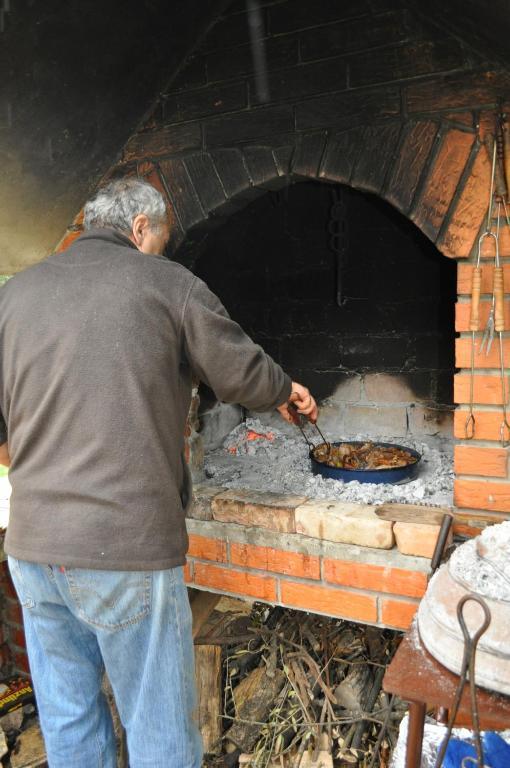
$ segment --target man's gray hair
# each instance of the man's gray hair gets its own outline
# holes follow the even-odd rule
[[[144,214],[148,217],[152,231],[158,231],[167,220],[167,212],[165,202],[160,192],[147,182],[140,179],[128,178],[113,181],[99,189],[94,196],[84,206],[84,228],[113,228],[125,234],[131,234],[133,220],[137,215]]]

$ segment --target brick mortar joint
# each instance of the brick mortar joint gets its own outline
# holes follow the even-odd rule
[[[403,555],[394,547],[388,550],[336,542],[299,533],[281,533],[265,528],[215,520],[195,520],[189,517],[187,521],[190,532],[215,540],[228,540],[232,543],[252,546],[258,548],[267,548],[279,551],[369,565],[395,568],[413,573],[427,573],[429,569],[429,562],[427,558]]]
[[[476,483],[484,486],[495,485],[493,484],[508,486],[510,491],[510,478],[506,477],[495,477],[492,475],[480,475],[457,473],[455,478],[455,482],[460,481],[467,481],[471,483]]]
[[[242,569],[264,573],[274,573],[285,577],[298,578],[310,578],[314,583],[323,582],[329,584],[339,584],[334,581],[328,581],[325,569],[330,565],[350,563],[358,568],[379,568],[393,572],[397,571],[414,576],[421,574],[426,575],[424,572],[411,570],[399,566],[369,563],[360,563],[354,560],[350,561],[339,559],[327,554],[317,555],[298,552],[286,552],[282,550],[245,543],[232,542],[221,539],[207,539],[210,541],[224,543],[227,548],[225,553],[226,559],[214,559],[187,552],[187,563],[196,562],[219,565],[223,564]],[[268,568],[261,568],[241,562],[233,562],[232,557],[232,545],[240,547],[251,547],[255,549],[271,549],[277,553],[294,555],[318,561],[319,567],[319,577],[315,579],[311,577],[303,577]]]
[[[206,561],[195,558],[189,558],[194,561],[210,566],[228,570],[233,573],[248,574],[263,578],[270,578],[285,583],[296,583],[308,586],[322,587],[328,589],[352,592],[357,595],[365,595],[378,598],[399,598],[404,601],[409,600],[415,600],[419,601],[422,598],[409,596],[396,592],[384,592],[363,587],[357,587],[336,582],[327,581],[323,578],[316,579],[290,574],[285,574],[277,571],[273,571],[235,564],[213,561]]]

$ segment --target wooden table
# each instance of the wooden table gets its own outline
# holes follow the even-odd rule
[[[389,693],[395,694],[409,703],[409,723],[406,754],[406,768],[420,768],[424,723],[427,705],[448,709],[452,706],[458,683],[459,677],[447,669],[431,656],[420,641],[416,619],[403,639],[383,678],[383,689]],[[484,730],[503,730],[510,727],[510,697],[491,692],[477,686],[477,697],[480,721],[480,727]],[[469,694],[469,684],[466,684],[460,704],[456,724],[472,727]]]

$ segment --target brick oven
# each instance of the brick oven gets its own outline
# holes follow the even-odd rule
[[[173,223],[172,255],[205,278],[233,314],[271,354],[322,398],[327,429],[351,434],[361,426],[368,436],[419,437],[452,448],[455,476],[453,504],[456,534],[473,535],[485,525],[507,519],[510,508],[508,449],[500,444],[502,391],[495,344],[488,356],[475,353],[474,397],[476,426],[473,440],[465,437],[470,389],[471,336],[469,330],[471,278],[479,237],[486,225],[491,169],[485,139],[509,101],[509,70],[474,43],[472,38],[431,21],[415,2],[404,6],[379,0],[310,3],[305,0],[262,0],[259,42],[267,65],[267,94],[262,97],[256,83],[245,2],[235,0],[211,28],[125,146],[106,177],[132,174],[147,178],[165,194]],[[192,586],[396,628],[407,628],[426,586],[434,527],[380,520],[371,505],[219,487],[210,483],[196,487],[196,503],[189,524],[191,550],[186,573]],[[201,444],[219,409],[203,391],[195,398],[188,431],[191,463],[202,467]],[[482,325],[489,315],[493,250],[490,240],[483,245]],[[499,248],[509,288],[510,229],[501,221]],[[64,249],[82,230],[78,214],[59,246]],[[510,329],[510,303],[505,296],[505,319]],[[510,360],[510,344],[504,335],[505,360]],[[243,415],[229,413],[228,427]]]
[[[453,418],[454,308],[456,293],[456,262],[445,259],[417,227],[379,197],[365,194],[345,185],[309,181],[287,185],[277,192],[270,191],[226,219],[193,253],[192,269],[219,295],[232,317],[286,369],[295,381],[304,381],[322,403],[320,425],[334,437],[361,433],[365,436],[401,438],[412,435],[451,439]],[[223,435],[220,406],[206,407],[214,400],[201,388],[201,433],[206,444],[215,444]],[[227,408],[225,428],[231,427],[235,414]]]

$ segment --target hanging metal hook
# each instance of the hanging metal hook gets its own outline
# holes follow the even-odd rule
[[[495,323],[495,296],[493,292],[491,307],[479,350],[480,354],[482,353],[485,345],[486,356],[489,354],[494,339]],[[479,239],[478,248],[478,255],[477,266],[479,266],[481,254],[481,245],[484,239],[490,237],[494,238],[496,255],[495,258],[495,262],[496,266],[499,266],[499,246],[498,235],[490,231],[485,231]]]
[[[478,249],[476,265],[473,269],[471,293],[471,302],[469,328],[471,332],[470,386],[469,411],[465,424],[465,439],[473,439],[475,432],[474,399],[475,342],[475,334],[479,329],[479,315],[482,271],[480,266],[481,260],[481,249],[484,239],[490,237],[494,238],[499,262],[498,239],[496,234],[492,232],[492,211],[496,162],[496,142],[494,142],[492,161],[492,168],[489,201],[486,230],[482,234],[478,241]],[[495,306],[490,313],[484,335],[488,340],[494,332],[495,316]],[[482,339],[482,347],[485,340]]]

